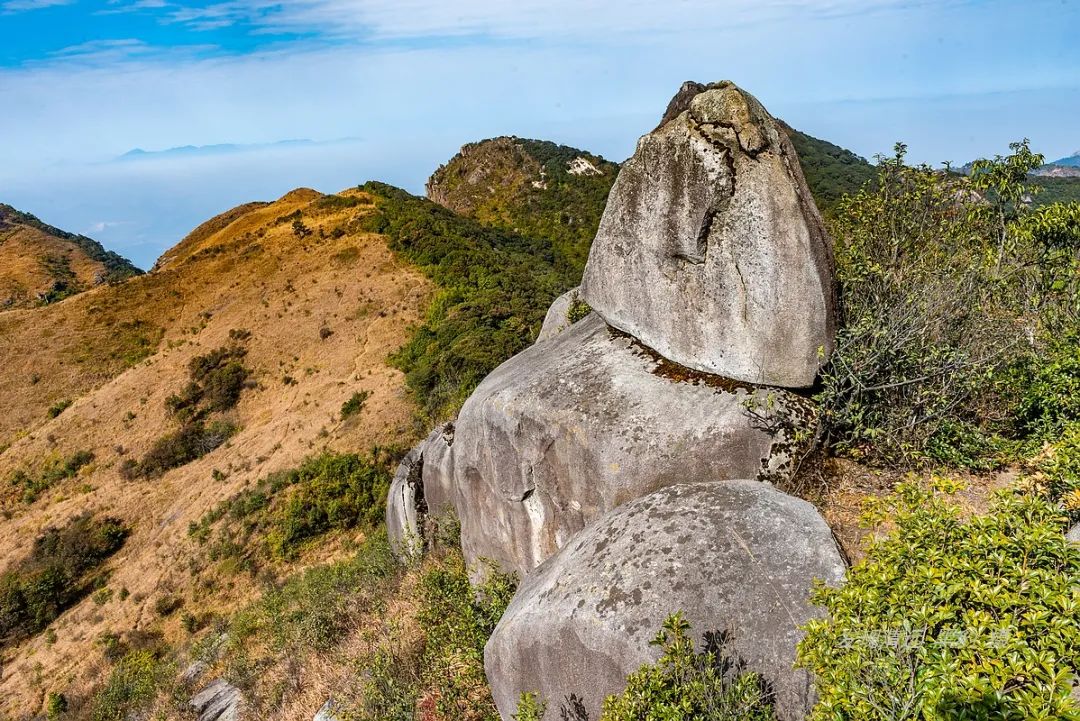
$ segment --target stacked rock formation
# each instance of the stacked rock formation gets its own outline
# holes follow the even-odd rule
[[[626,676],[658,653],[647,643],[668,614],[683,610],[697,633],[727,632],[747,668],[760,672],[775,691],[778,719],[802,719],[814,701],[809,676],[792,668],[799,629],[814,613],[807,599],[813,578],[839,583],[845,567],[827,526],[812,507],[771,485],[790,476],[816,409],[792,389],[810,386],[831,347],[836,322],[831,249],[793,149],[780,127],[753,97],[729,83],[683,85],[657,129],[643,138],[613,187],[580,288],[554,302],[537,344],[507,361],[480,384],[454,422],[437,429],[405,459],[391,489],[386,518],[396,549],[405,556],[423,551],[424,515],[452,509],[460,519],[463,551],[470,563],[485,557],[524,580],[486,649],[486,668],[500,712],[510,720],[521,692],[538,692],[550,701],[548,718],[558,718],[558,702],[573,695],[593,719],[605,695],[621,692]],[[579,296],[594,312],[573,324],[566,315]]]

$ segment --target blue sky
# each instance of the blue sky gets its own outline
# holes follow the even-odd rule
[[[333,0],[172,2],[168,0],[0,0],[0,199],[66,229],[91,235],[146,267],[200,221],[244,201],[278,197],[297,185],[329,192],[375,178],[421,192],[426,176],[465,142],[507,133],[556,140],[622,160],[631,153],[637,137],[651,128],[682,80],[732,79],[759,97],[773,113],[801,129],[871,157],[903,139],[916,161],[962,161],[1006,150],[1007,142],[1026,136],[1052,160],[1080,149],[1080,3],[1075,0],[628,0]],[[155,153],[120,159],[128,151],[219,144],[235,146],[212,153]]]

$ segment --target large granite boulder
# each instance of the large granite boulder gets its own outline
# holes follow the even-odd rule
[[[756,388],[674,366],[592,314],[550,339],[523,351],[494,370],[469,397],[452,429],[425,444],[423,474],[425,499],[431,511],[454,507],[461,522],[462,545],[467,559],[489,558],[508,570],[526,573],[555,552],[592,519],[624,503],[689,478],[787,478],[798,450],[790,437],[792,428],[807,426],[814,411],[809,402],[787,391]]]
[[[396,471],[388,493],[385,519],[388,535],[393,553],[401,560],[407,560],[419,556],[423,550],[421,531],[422,516],[425,510],[422,477],[424,442],[407,453]]]
[[[585,270],[582,298],[611,325],[629,333],[676,364],[752,383],[790,387],[810,387],[832,346],[837,321],[832,250],[789,139],[758,101],[728,81],[710,85],[686,84],[672,102],[660,127],[640,139],[634,156],[625,163],[612,190]]]
[[[536,339],[537,343],[550,339],[568,328],[572,325],[571,312],[575,304],[580,301],[580,287],[576,287],[557,297],[549,308],[546,314],[540,331]]]
[[[775,693],[777,718],[783,721],[803,720],[815,700],[808,672],[794,669],[800,626],[818,613],[807,599],[814,578],[838,585],[846,568],[827,525],[811,504],[785,494],[764,482],[740,480],[690,483],[672,486],[631,502],[601,517],[577,535],[558,553],[526,577],[487,644],[484,665],[501,718],[510,720],[522,692],[537,692],[550,703],[545,719],[557,719],[563,699],[574,695],[593,719],[598,718],[602,699],[625,689],[627,675],[657,658],[660,651],[649,643],[667,616],[682,610],[699,640],[711,631],[731,634],[730,654],[761,674]]]

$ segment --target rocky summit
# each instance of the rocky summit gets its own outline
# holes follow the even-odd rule
[[[707,86],[685,83],[669,107],[659,128],[645,137],[616,180],[586,267],[584,285],[554,300],[536,343],[503,363],[479,384],[454,420],[436,429],[406,457],[390,489],[386,524],[399,557],[423,553],[428,516],[450,510],[460,519],[461,547],[477,581],[485,576],[484,559],[524,580],[484,652],[488,678],[503,720],[512,719],[523,691],[551,700],[545,718],[558,719],[560,701],[573,698],[573,713],[595,717],[605,696],[623,691],[628,673],[656,657],[648,642],[667,615],[682,608],[698,633],[727,633],[740,662],[759,673],[775,693],[779,719],[801,719],[813,704],[810,676],[793,668],[800,626],[811,617],[808,593],[814,578],[838,584],[846,568],[828,527],[814,507],[775,488],[791,478],[818,411],[805,397],[783,387],[810,386],[831,346],[835,323],[833,264],[827,240],[789,140],[755,99],[727,82]]]
[[[831,349],[837,321],[831,246],[789,138],[755,98],[728,81],[709,85],[686,83],[673,100],[659,128],[640,139],[634,156],[625,163],[613,188],[587,263],[581,295],[609,324],[631,334],[675,363],[748,382],[787,387],[809,387]]]

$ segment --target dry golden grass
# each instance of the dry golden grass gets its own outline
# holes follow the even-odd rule
[[[95,277],[105,269],[104,264],[89,257],[81,248],[69,241],[33,227],[17,223],[6,224],[0,221],[0,309],[29,307],[36,303],[37,294],[51,290],[54,279],[40,259],[46,256],[66,257],[77,282],[85,288],[95,285]]]
[[[204,596],[206,608],[226,610],[252,597],[254,582],[242,578],[224,579],[211,595],[194,588],[187,562],[200,552],[186,534],[189,523],[264,474],[293,466],[319,450],[362,451],[377,443],[409,442],[416,432],[401,373],[385,365],[386,355],[400,346],[428,303],[430,282],[392,256],[382,237],[362,232],[360,220],[371,211],[370,199],[357,191],[342,192],[361,201],[353,207],[321,208],[316,191],[298,190],[273,203],[244,205],[204,224],[165,256],[153,272],[112,287],[100,287],[49,307],[0,313],[0,386],[3,396],[0,436],[12,444],[0,454],[0,505],[8,519],[0,523],[0,571],[19,559],[42,529],[87,510],[111,513],[132,524],[132,535],[110,564],[113,599],[100,606],[88,598],[52,623],[57,640],[50,645],[43,634],[6,653],[0,664],[0,717],[37,713],[49,689],[91,685],[100,679],[100,635],[161,625],[153,604],[162,595]],[[196,461],[148,481],[121,481],[118,469],[123,459],[142,456],[154,440],[174,427],[163,402],[186,383],[189,359],[229,343],[233,328],[250,331],[246,360],[258,387],[245,391],[232,416],[241,429],[226,445]],[[49,457],[86,449],[96,454],[94,462],[41,495],[33,504],[24,504],[6,481],[15,469],[35,470]],[[343,422],[338,418],[342,403],[358,390],[371,392],[362,412]],[[133,333],[150,335],[150,356],[132,363]],[[299,210],[311,234],[299,237],[284,217]],[[76,401],[54,420],[47,417],[48,405],[68,397]],[[183,634],[177,617],[163,622],[168,637]],[[125,601],[118,598],[120,588],[131,593]],[[227,475],[214,481],[214,470]]]

